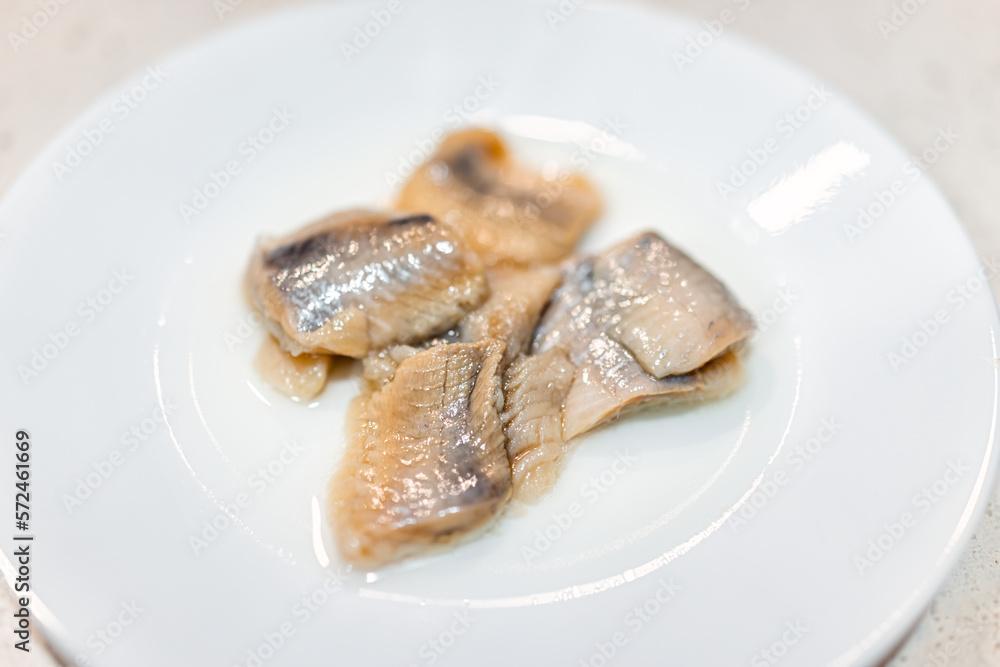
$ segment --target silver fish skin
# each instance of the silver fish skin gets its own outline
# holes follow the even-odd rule
[[[430,216],[353,210],[330,216],[286,237],[259,243],[246,274],[246,287],[251,300],[262,313],[270,331],[290,354],[314,353],[335,354],[358,358],[392,344],[417,342],[449,329],[489,295],[482,263],[457,234]]]
[[[675,404],[719,397],[736,388],[744,378],[741,358],[728,348],[691,371],[659,378],[647,372],[630,350],[607,333],[604,328],[611,319],[608,314],[609,292],[606,279],[597,277],[598,258],[581,258],[565,264],[563,282],[555,292],[536,330],[531,349],[533,356],[557,349],[565,351],[575,368],[574,377],[562,403],[562,437],[567,441],[640,406]]]
[[[626,347],[647,372],[657,378],[689,373],[746,339],[754,330],[753,320],[722,283],[690,257],[655,233],[647,232],[626,241],[597,257],[593,263],[593,290],[597,304],[597,320],[600,327],[609,337]]]
[[[363,366],[363,379],[375,388],[392,379],[400,361],[424,349],[445,344],[500,340],[506,345],[500,368],[504,370],[519,356],[528,351],[534,329],[551,293],[561,279],[561,273],[556,266],[543,265],[529,268],[509,267],[491,267],[486,270],[490,292],[486,301],[465,316],[453,329],[418,345],[394,345],[371,353],[365,358]]]

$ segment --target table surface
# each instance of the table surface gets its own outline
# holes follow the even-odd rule
[[[930,168],[931,174],[957,212],[983,258],[1000,251],[1000,91],[1000,0],[838,0],[631,0],[670,9],[704,20],[717,18],[723,9],[741,6],[737,21],[725,29],[751,38],[805,66],[855,100],[915,154],[930,145],[939,129],[953,128],[960,140]],[[218,12],[219,0],[59,0],[59,10],[48,23],[25,43],[12,44],[9,35],[19,30],[23,19],[39,10],[38,0],[4,0],[0,5],[0,24],[5,44],[0,47],[0,197],[52,137],[111,86],[164,55],[216,31],[302,0],[226,0],[232,11]],[[964,557],[913,632],[886,665],[890,667],[1000,665],[1000,493],[996,493]],[[8,590],[0,592],[0,665],[42,667],[60,664],[35,635],[31,654],[12,649],[12,598]],[[992,276],[994,293],[1000,292],[1000,276]]]

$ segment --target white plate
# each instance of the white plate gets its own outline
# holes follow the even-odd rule
[[[637,10],[455,1],[312,6],[239,27],[170,58],[103,100],[52,142],[0,207],[5,363],[0,386],[5,440],[24,428],[32,435],[33,609],[60,651],[108,665],[377,665],[556,664],[787,665],[870,664],[893,645],[925,606],[968,540],[995,474],[996,311],[967,238],[943,197],[888,136],[834,91],[772,56],[702,25]],[[555,492],[538,506],[509,513],[487,536],[449,553],[374,573],[344,572],[319,514],[326,479],[343,448],[343,409],[357,387],[346,373],[312,405],[293,404],[262,385],[249,364],[261,335],[240,295],[241,272],[256,235],[290,230],[331,209],[388,201],[399,165],[423,158],[435,132],[463,122],[496,124],[527,160],[582,168],[606,193],[609,211],[584,244],[594,250],[643,228],[657,228],[721,277],[763,324],[750,352],[747,385],[728,399],[688,411],[632,418],[582,440]],[[348,62],[343,45],[357,38],[357,29],[375,34]],[[862,207],[872,210],[873,223],[849,239]],[[723,200],[718,183],[730,179],[739,187]],[[181,205],[206,204],[197,215],[183,215]],[[674,52],[697,55],[679,69]],[[752,173],[742,185],[733,168]]]

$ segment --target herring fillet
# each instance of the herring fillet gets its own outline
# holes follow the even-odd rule
[[[736,388],[742,380],[743,369],[740,357],[730,350],[716,356],[717,364],[707,364],[712,357],[691,372],[659,378],[648,373],[628,349],[605,332],[602,327],[607,318],[607,282],[599,277],[596,268],[601,258],[583,258],[567,264],[562,285],[555,291],[537,328],[531,352],[537,354],[553,349],[564,349],[575,367],[573,382],[565,397],[562,412],[563,438],[568,440],[618,416],[623,410],[643,404],[664,404],[720,396]]]
[[[396,369],[402,360],[420,351],[437,345],[495,340],[504,340],[505,348],[500,367],[502,372],[517,357],[528,350],[534,329],[551,293],[562,277],[558,267],[544,266],[528,268],[488,268],[486,272],[491,296],[477,308],[468,314],[452,329],[440,336],[417,345],[394,345],[369,354],[363,362],[363,378],[374,389],[392,379]]]
[[[288,236],[258,243],[247,271],[246,284],[250,299],[261,312],[270,331],[290,354],[321,353],[360,357],[391,344],[417,342],[451,327],[486,298],[488,289],[481,261],[453,231],[429,216],[355,210],[339,213],[312,224]]]
[[[637,409],[658,406],[679,406],[719,398],[735,390],[743,380],[744,370],[741,358],[730,350],[690,373],[657,379],[646,373],[627,350],[602,334],[592,341],[591,350],[585,363],[576,370],[571,386],[565,397],[563,408],[563,438],[567,440]]]
[[[351,433],[345,457],[330,485],[331,516],[340,551],[348,561],[365,566],[376,567],[447,544],[487,526],[502,510],[511,494],[511,474],[499,412],[502,406],[499,366],[505,344],[498,341],[437,345],[400,360],[393,378],[371,392],[358,397],[352,406],[349,426]]]
[[[629,349],[606,332],[609,321],[620,325],[622,319],[613,317],[620,311],[636,306],[641,295],[633,292],[631,300],[618,301],[631,287],[624,269],[640,275],[663,258],[646,258],[644,267],[629,267],[629,261],[617,261],[624,250],[654,243],[641,235],[598,257],[580,258],[564,263],[562,282],[553,294],[535,330],[529,354],[516,360],[506,372],[504,422],[513,472],[515,498],[534,503],[556,482],[564,459],[576,437],[639,407],[672,405],[677,406],[720,397],[740,386],[744,372],[742,361],[731,341],[716,354],[700,350],[708,358],[691,371],[658,378],[648,372]],[[637,311],[636,319],[654,319],[659,311]],[[686,268],[682,282],[688,273],[707,273],[698,266],[696,271]],[[743,311],[733,301],[737,319]],[[607,267],[622,267],[617,275]],[[608,285],[610,279],[620,281],[616,286]],[[637,254],[628,260],[639,262]]]
[[[490,268],[486,271],[491,294],[484,303],[466,316],[458,325],[458,338],[465,342],[492,339],[505,340],[506,346],[501,366],[505,370],[518,356],[527,351],[536,323],[552,292],[559,282],[561,275],[556,266],[539,266],[525,269],[503,268]]]
[[[298,356],[293,356],[281,348],[277,340],[272,335],[267,335],[257,353],[254,364],[257,371],[273,388],[290,397],[307,400],[316,396],[324,389],[332,359],[327,355],[302,354]]]
[[[554,448],[534,447],[534,452],[525,451],[515,460],[516,442],[527,443],[543,433],[559,434],[561,430],[559,418],[545,422],[546,415],[539,412],[550,392],[538,384],[538,380],[549,375],[551,369],[538,363],[539,358],[524,357],[519,372],[503,372],[529,347],[533,331],[542,310],[561,276],[560,270],[552,265],[529,268],[488,268],[487,273],[491,295],[480,307],[470,313],[446,336],[430,341],[419,347],[400,345],[390,347],[369,355],[363,363],[363,378],[369,388],[376,389],[391,381],[403,361],[425,349],[462,342],[501,340],[506,345],[499,367],[504,379],[504,431],[508,438],[507,451],[512,460],[512,469],[515,493],[524,498],[530,488],[547,486],[534,481],[543,476],[541,469],[558,470],[559,457]],[[543,458],[550,453],[555,459],[543,466]],[[572,376],[571,372],[565,376],[564,386],[567,390]]]
[[[575,368],[563,349],[553,348],[537,355],[521,357],[510,366],[504,376],[505,403],[503,417],[508,452],[511,462],[515,498],[527,502],[535,502],[554,484],[559,474],[567,447],[562,431],[562,406],[573,381]]]
[[[648,232],[629,239],[597,257],[593,263],[593,283],[598,305],[598,322],[607,335],[627,348],[647,372],[657,378],[690,373],[749,336],[754,328],[753,320],[721,282],[684,253],[654,233]]]
[[[601,213],[603,205],[596,190],[582,175],[566,172],[551,179],[515,164],[499,136],[487,130],[468,129],[451,134],[443,140],[436,154],[416,171],[403,187],[396,204],[401,209],[428,213],[451,225],[482,258],[487,265],[506,263],[523,264],[554,262],[569,256],[580,238]]]

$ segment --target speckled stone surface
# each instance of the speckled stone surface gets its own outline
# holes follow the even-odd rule
[[[952,127],[961,138],[929,171],[954,207],[983,257],[1000,251],[1000,40],[1000,3],[996,0],[711,0],[644,0],[645,4],[667,7],[700,19],[715,19],[724,8],[739,8],[736,21],[725,30],[747,36],[802,64],[855,100],[914,153],[924,150],[940,128]],[[22,19],[40,10],[37,0],[2,0],[0,10],[0,194],[4,193],[44,145],[109,87],[163,55],[223,28],[297,2],[290,0],[226,0],[231,10],[221,13],[213,0],[59,0],[59,11],[29,40],[12,44],[9,34],[20,30]],[[965,667],[1000,664],[1000,511],[996,496],[964,557],[917,627],[886,666],[892,667]],[[35,636],[35,648],[29,656],[11,648],[11,595],[0,591],[0,665],[41,667],[58,664]],[[897,26],[891,23],[895,4],[916,10]],[[1000,287],[1000,277],[992,277],[995,293]]]

